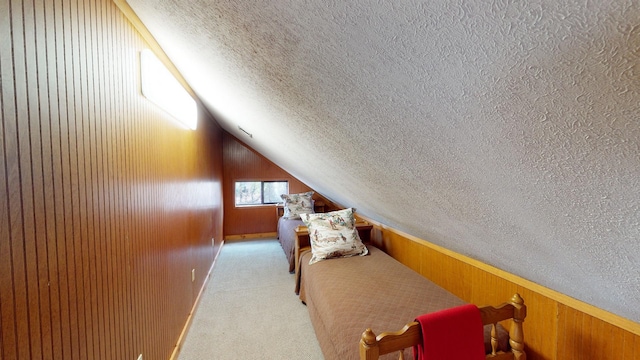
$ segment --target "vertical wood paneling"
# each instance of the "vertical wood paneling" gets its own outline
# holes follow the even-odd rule
[[[34,183],[34,210],[37,269],[39,302],[40,308],[40,325],[42,353],[42,358],[53,358],[53,351],[51,327],[51,294],[49,290],[49,267],[47,251],[47,219],[48,215],[46,194],[48,185],[47,181],[49,172],[45,171],[45,160],[50,144],[47,136],[49,132],[48,123],[48,88],[46,78],[46,40],[44,34],[45,29],[43,25],[44,21],[43,6],[41,2],[34,2],[29,5],[29,11],[25,11],[25,19],[30,19],[30,25],[33,31],[33,53],[28,55],[32,60],[28,70],[35,73],[35,80],[30,80],[38,85],[34,88],[29,86],[31,103],[30,108],[32,112],[31,118],[34,125],[31,129],[32,159],[32,167]],[[28,4],[25,2],[25,10]]]
[[[640,337],[634,335],[624,331],[623,337],[622,346],[622,351],[623,359],[627,359],[636,360],[640,359]]]
[[[110,306],[110,270],[108,266],[109,256],[108,248],[110,243],[106,241],[109,237],[107,224],[110,223],[107,215],[108,199],[108,190],[104,187],[108,174],[104,168],[105,158],[109,152],[104,145],[104,123],[107,119],[105,112],[108,107],[104,95],[106,88],[103,73],[106,68],[104,61],[104,45],[101,39],[103,30],[99,10],[102,2],[94,2],[89,4],[88,11],[92,37],[91,57],[93,65],[92,75],[93,83],[91,87],[93,91],[94,107],[92,111],[93,118],[91,122],[93,126],[92,141],[96,150],[92,153],[92,170],[94,190],[93,210],[97,225],[96,232],[96,247],[98,254],[98,276],[101,280],[98,290],[98,304],[100,323],[98,331],[100,335],[99,340],[100,356],[108,358],[113,356],[112,351],[113,347],[111,330],[110,317],[112,310]]]
[[[71,53],[72,43],[71,35],[74,29],[71,19],[71,3],[60,0],[59,12],[61,29],[58,35],[60,39],[59,60],[61,61],[59,79],[63,87],[60,92],[62,109],[61,126],[61,151],[63,195],[64,234],[60,240],[64,242],[64,247],[59,252],[64,254],[66,261],[66,298],[68,309],[68,322],[69,342],[65,356],[73,358],[78,358],[82,356],[79,342],[81,333],[78,312],[78,304],[81,299],[77,283],[76,264],[78,260],[75,254],[75,213],[74,204],[77,197],[77,189],[74,164],[75,153],[78,149],[75,145],[75,90],[73,86],[74,77],[73,66],[73,58]]]
[[[312,190],[309,187],[264,157],[249,148],[232,136],[225,133],[223,142],[224,166],[225,170],[224,179],[224,228],[225,236],[267,233],[276,233],[277,219],[274,206],[243,207],[235,208],[235,192],[234,185],[236,181],[289,180],[289,193],[298,193]]]
[[[10,95],[13,100],[13,113],[6,118],[6,124],[8,131],[7,142],[11,141],[7,153],[8,168],[10,219],[13,285],[15,303],[14,308],[17,320],[16,336],[18,340],[18,358],[24,358],[32,357],[32,349],[30,337],[33,320],[29,307],[29,279],[26,261],[29,253],[27,249],[28,234],[25,234],[24,215],[24,201],[29,199],[32,190],[28,162],[25,158],[28,154],[28,125],[29,125],[26,89],[25,48],[23,15],[22,2],[12,1],[9,6],[10,22],[12,28],[13,58],[12,64],[14,71],[13,90]]]
[[[602,359],[606,360],[621,359],[629,359],[634,360],[640,358],[636,343],[640,337],[601,320],[564,305],[559,305],[558,333],[562,335],[558,337],[558,359],[570,358],[575,359]]]
[[[73,212],[73,229],[75,239],[81,240],[74,240],[76,284],[80,298],[77,302],[78,322],[82,334],[86,334],[79,341],[80,352],[81,356],[91,356],[92,352],[91,333],[91,324],[93,320],[90,303],[86,299],[91,298],[91,290],[89,285],[88,287],[90,268],[88,244],[88,227],[86,203],[88,185],[86,175],[86,149],[84,139],[88,117],[86,109],[86,89],[83,85],[86,74],[81,54],[84,50],[84,38],[85,30],[83,22],[82,10],[76,0],[70,3],[71,28],[71,63],[72,67],[73,109],[72,108],[74,122],[71,129],[73,136],[70,147],[75,150],[71,158],[73,173],[72,183],[74,183]]]
[[[640,336],[563,303],[541,292],[541,287],[519,284],[477,265],[477,263],[462,256],[456,256],[425,241],[406,236],[390,228],[385,227],[363,216],[358,216],[374,224],[374,229],[372,239],[374,244],[382,247],[393,257],[466,301],[480,305],[494,305],[504,302],[517,292],[525,299],[528,315],[524,324],[526,350],[528,359],[562,360],[567,359],[601,359],[605,360],[624,359],[640,359],[639,343]]]
[[[105,68],[110,69],[109,74],[107,74],[108,96],[107,109],[109,109],[105,120],[107,139],[105,143],[106,147],[111,150],[107,152],[107,190],[109,194],[108,209],[108,221],[114,225],[110,227],[108,238],[121,238],[119,233],[120,229],[120,224],[116,209],[122,209],[117,198],[118,193],[116,177],[117,172],[116,168],[118,159],[117,134],[114,127],[117,120],[115,111],[116,107],[116,100],[117,95],[114,90],[114,82],[117,80],[116,75],[116,66],[113,60],[113,52],[108,52],[104,54],[106,63]],[[117,335],[122,333],[120,318],[122,311],[122,307],[118,298],[118,291],[110,292],[112,335],[114,340],[113,353],[114,357],[123,357],[119,354],[119,350],[124,348],[121,337]],[[109,251],[109,262],[111,286],[115,289],[119,289],[123,286],[120,281],[119,258],[118,248],[121,242],[112,242]],[[111,11],[111,7],[103,5],[106,28],[112,28]],[[111,39],[114,34],[110,31],[103,31],[104,37],[103,48],[111,48],[113,45]]]
[[[0,359],[135,359],[141,353],[145,359],[167,359],[174,349],[188,316],[222,239],[222,131],[208,115],[202,115],[197,132],[177,129],[165,114],[141,96],[138,83],[138,52],[147,45],[111,1],[103,0],[14,0],[0,3],[0,100],[2,121],[0,125],[0,290]],[[196,269],[196,281],[191,283],[191,269]],[[211,237],[218,239],[216,248],[211,245]]]
[[[46,40],[46,52],[47,97],[49,99],[46,120],[48,128],[45,132],[47,141],[43,145],[43,151],[46,155],[45,179],[47,179],[45,204],[47,213],[47,232],[46,236],[47,242],[47,253],[49,269],[48,278],[48,288],[50,292],[51,310],[50,315],[51,325],[49,330],[52,337],[52,358],[63,358],[63,306],[61,302],[61,286],[51,286],[51,283],[61,285],[59,273],[64,271],[64,262],[59,261],[57,249],[59,228],[58,215],[60,192],[60,182],[56,172],[59,156],[59,143],[53,140],[59,138],[54,134],[59,134],[58,128],[57,95],[56,63],[55,52],[56,48],[53,31],[45,32]],[[51,2],[45,2],[45,17],[44,25],[47,29],[54,24]]]
[[[55,239],[56,248],[55,252],[57,256],[54,258],[58,265],[57,277],[53,279],[55,284],[57,280],[59,290],[61,351],[63,358],[72,358],[71,346],[72,330],[71,313],[72,309],[71,305],[72,287],[69,278],[70,262],[66,251],[67,247],[67,227],[68,219],[66,215],[68,207],[68,180],[65,154],[69,154],[65,139],[68,135],[67,126],[67,108],[65,63],[66,59],[64,51],[65,46],[64,39],[65,27],[63,19],[63,1],[58,0],[51,7],[53,29],[49,26],[54,48],[50,55],[51,60],[49,64],[50,79],[57,87],[50,94],[53,101],[51,122],[52,126],[52,161],[56,219],[55,220],[56,235]]]
[[[53,175],[50,163],[50,151],[52,147],[50,133],[50,104],[48,95],[50,92],[47,68],[48,64],[47,53],[48,42],[46,35],[46,26],[47,22],[45,9],[45,5],[41,2],[34,2],[34,18],[37,48],[36,55],[38,79],[38,93],[41,145],[39,149],[41,181],[41,228],[37,231],[39,240],[39,260],[43,265],[39,276],[40,286],[40,292],[45,297],[41,301],[41,313],[43,317],[41,326],[43,339],[43,354],[45,358],[54,358],[60,354],[56,352],[55,339],[57,335],[53,328],[53,315],[58,309],[55,303],[57,299],[57,290],[50,291],[50,283],[51,274],[57,272],[57,267],[50,262],[49,249],[50,251],[49,240],[55,232],[51,226],[54,222],[53,201],[51,179]]]
[[[123,208],[120,198],[120,188],[118,184],[117,174],[121,173],[120,165],[121,163],[119,142],[121,135],[118,130],[119,117],[117,109],[119,108],[118,95],[116,88],[118,82],[127,81],[119,77],[119,64],[115,61],[113,52],[108,52],[107,57],[110,71],[109,82],[109,89],[110,99],[109,106],[111,110],[108,123],[109,132],[110,164],[109,171],[110,175],[111,205],[112,238],[122,239],[122,221],[120,213]],[[113,243],[112,251],[110,257],[112,270],[112,285],[114,290],[111,295],[114,306],[113,317],[113,331],[116,344],[113,350],[115,358],[126,358],[126,336],[122,336],[126,331],[123,320],[125,307],[121,300],[121,289],[125,288],[121,272],[123,255],[120,250],[123,241],[118,241]],[[105,3],[106,27],[113,31],[105,31],[107,36],[105,42],[105,48],[116,48],[119,46],[113,42],[117,35],[118,29],[113,20],[113,11],[118,11],[113,7]]]
[[[12,98],[13,77],[12,68],[12,42],[9,35],[11,32],[10,7],[8,2],[0,2],[0,53],[0,104],[0,199],[4,199],[0,203],[0,324],[2,336],[0,343],[1,358],[13,359],[17,357],[17,332],[15,327],[16,321],[14,310],[14,292],[12,262],[12,249],[13,245],[10,214],[11,210],[9,198],[9,160],[7,156],[11,155],[14,148],[9,137],[13,135],[9,123],[13,108],[11,104]]]

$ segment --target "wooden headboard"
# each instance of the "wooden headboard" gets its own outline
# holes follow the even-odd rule
[[[325,211],[325,203],[321,201],[314,201],[314,211],[317,213],[324,213]],[[276,207],[276,212],[277,218],[282,217],[284,214],[284,209],[283,204],[277,204]]]

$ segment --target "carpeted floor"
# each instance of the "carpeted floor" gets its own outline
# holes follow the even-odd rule
[[[179,356],[179,360],[222,359],[323,359],[307,310],[294,293],[294,275],[288,273],[288,265],[283,251],[277,240],[253,240],[241,242],[232,242],[224,245],[214,267],[212,276],[204,291]]]

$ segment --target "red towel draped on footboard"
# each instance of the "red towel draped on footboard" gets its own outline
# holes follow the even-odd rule
[[[422,344],[414,347],[414,358],[418,360],[485,360],[483,329],[481,315],[476,305],[468,304],[447,309],[419,316],[416,321],[420,323],[422,334]]]

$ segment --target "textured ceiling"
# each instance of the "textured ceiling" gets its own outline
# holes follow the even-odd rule
[[[458,1],[314,1],[128,0],[129,3],[222,126],[287,171],[331,199],[393,227],[493,265],[640,323],[640,204],[640,4],[636,1],[532,0]],[[253,134],[251,139],[238,130],[238,126]]]

